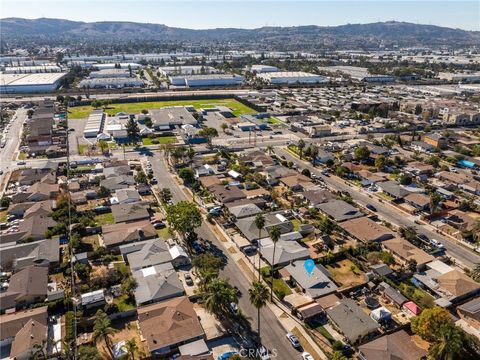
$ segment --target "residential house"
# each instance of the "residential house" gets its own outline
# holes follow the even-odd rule
[[[278,226],[282,234],[288,233],[293,231],[293,226],[292,222],[283,215],[283,211],[275,212],[264,214],[265,224],[264,228],[259,231],[255,224],[255,216],[251,217],[243,218],[236,221],[236,226],[240,231],[250,242],[254,242],[262,238],[267,237],[270,229],[274,226]]]
[[[426,359],[427,353],[425,349],[421,348],[413,341],[411,336],[407,334],[404,330],[402,330],[385,335],[374,340],[359,346],[359,351],[358,358],[362,360],[413,360]]]
[[[410,192],[404,188],[396,181],[388,181],[384,182],[381,182],[376,185],[386,194],[392,197],[396,200],[402,199],[403,198],[409,194],[410,194]]]
[[[47,297],[48,271],[48,267],[29,266],[15,273],[10,277],[8,290],[4,292],[0,293],[0,310],[3,311],[10,309],[20,308],[44,301]]]
[[[404,197],[404,201],[411,206],[412,206],[418,211],[428,211],[429,209],[430,201],[430,197],[424,194],[420,193],[411,193]]]
[[[423,136],[423,141],[428,144],[438,149],[442,149],[446,147],[447,143],[447,141],[445,137],[438,133],[428,133]]]
[[[169,247],[163,239],[151,239],[120,246],[120,251],[132,270],[137,270],[142,268],[154,266],[167,263],[171,263],[175,269],[176,268],[190,264],[190,258],[183,249],[178,245]]]
[[[105,295],[105,291],[104,289],[100,289],[91,292],[85,293],[80,295],[80,302],[82,306],[86,309],[90,309],[99,307],[104,306],[106,302]]]
[[[222,184],[221,183],[221,179],[217,176],[215,175],[212,175],[208,176],[202,176],[198,178],[199,182],[201,183],[204,188],[208,189],[213,186]]]
[[[355,238],[363,242],[369,243],[370,242],[379,242],[390,239],[394,237],[394,235],[390,229],[366,217],[357,218],[345,221],[339,224],[340,227]]]
[[[279,179],[283,177],[293,176],[297,174],[295,170],[287,168],[283,166],[279,165],[275,165],[265,168],[264,171],[263,171],[267,179],[268,184],[272,186],[274,186],[278,184],[279,183]]]
[[[8,358],[30,359],[33,351],[36,345],[40,345],[43,341],[47,339],[47,329],[48,319],[47,306],[6,314],[0,316],[0,342],[2,350],[10,348],[10,352],[4,355]]]
[[[332,193],[327,190],[321,189],[317,189],[313,188],[304,192],[302,195],[303,195],[310,205],[315,207],[320,204],[325,203],[336,198]]]
[[[59,185],[57,184],[42,183],[38,182],[30,186],[27,190],[23,192],[19,192],[12,196],[12,203],[30,202],[34,202],[43,201],[51,199],[55,199],[59,195],[60,191]]]
[[[153,238],[157,236],[156,230],[149,220],[140,220],[137,221],[107,225],[102,226],[102,235],[101,240],[104,247],[113,248],[125,244]]]
[[[377,333],[380,325],[373,320],[358,306],[354,300],[347,298],[345,298],[340,300],[338,305],[326,310],[326,312],[333,324],[340,332],[344,334],[345,338],[352,344],[360,343]]]
[[[259,246],[261,257],[271,265],[278,266],[287,264],[293,261],[309,258],[309,253],[308,249],[296,241],[292,240],[284,240],[280,239],[274,244],[270,238],[264,238],[259,240]],[[275,245],[275,258],[273,258],[274,247]]]
[[[257,205],[253,204],[249,203],[251,204],[245,204],[227,208],[229,211],[235,219],[242,219],[242,218],[254,216],[262,212],[262,211]]]
[[[7,244],[0,247],[0,266],[3,271],[11,269],[18,271],[30,265],[53,266],[59,263],[60,255],[58,239],[46,239],[46,240],[17,244]]]
[[[302,291],[305,294],[311,298],[314,299],[336,292],[338,288],[334,282],[330,279],[330,275],[326,269],[321,265],[316,265],[311,273],[305,272],[304,261],[294,261],[283,269],[289,273],[289,280],[298,286]]]
[[[432,145],[424,141],[412,141],[410,146],[413,150],[425,153],[430,153],[434,151],[435,149],[436,148]]]
[[[138,306],[157,302],[184,295],[184,289],[177,273],[170,262],[158,265],[132,271],[132,274],[137,284],[134,293],[136,302]]]
[[[149,210],[149,205],[144,202],[136,202],[138,203],[118,204],[112,205],[111,208],[115,223],[129,222],[133,222],[150,218]]]
[[[115,190],[114,203],[125,204],[133,203],[141,201],[140,200],[140,196],[139,192],[135,189],[131,188],[127,188],[123,189],[119,189]]]
[[[182,296],[154,304],[138,308],[138,325],[148,351],[152,356],[157,355],[157,356],[169,354],[177,350],[179,346],[190,343],[197,340],[204,339],[205,335],[197,315],[192,304],[187,297]]]
[[[317,208],[328,216],[335,221],[339,222],[360,217],[365,216],[358,209],[346,202],[342,200],[335,199],[318,205]]]
[[[382,297],[389,302],[399,309],[409,300],[404,296],[397,290],[388,284],[384,282],[383,282],[379,285],[382,290]]]
[[[107,178],[100,181],[100,186],[106,188],[112,192],[113,192],[119,189],[125,189],[136,184],[133,176],[131,175],[120,175],[118,176],[112,176]]]
[[[241,190],[238,186],[223,185],[219,184],[220,185],[214,185],[209,188],[209,190],[216,199],[219,202],[223,204],[246,198],[246,195]]]
[[[279,181],[291,190],[295,192],[305,191],[309,189],[309,188],[313,188],[315,185],[311,180],[311,179],[306,176],[302,174],[297,174],[289,176],[280,178]]]
[[[480,297],[477,297],[469,301],[460,305],[456,309],[457,313],[461,319],[465,321],[474,328],[480,329]]]
[[[401,238],[396,238],[382,242],[382,247],[386,250],[390,252],[400,264],[406,265],[409,261],[415,261],[417,265],[417,269],[421,269],[425,267],[426,264],[434,260],[434,257],[428,254],[424,251],[415,246],[409,242],[405,239]]]

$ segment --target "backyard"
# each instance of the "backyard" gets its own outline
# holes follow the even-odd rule
[[[206,108],[211,108],[217,106],[226,106],[230,108],[235,116],[239,116],[243,114],[255,113],[256,111],[241,103],[234,99],[203,99],[201,100],[184,100],[164,101],[144,102],[122,103],[108,105],[105,112],[109,114],[115,114],[119,112],[133,113],[138,114],[144,109],[154,109],[171,106],[183,106],[190,105],[195,107],[195,109]],[[88,105],[83,106],[69,107],[69,119],[75,119],[84,118],[88,117],[94,107]]]
[[[292,294],[291,290],[288,286],[283,279],[274,277],[273,282],[273,290],[276,295],[281,299],[282,299],[286,296]],[[267,283],[270,284],[271,282],[270,271],[270,267],[266,266],[266,267],[261,268],[261,272],[262,276]]]
[[[114,218],[112,213],[106,213],[104,214],[96,215],[94,219],[97,224],[97,225],[101,226],[102,225],[114,224],[115,223]]]
[[[177,139],[176,138],[175,136],[158,136],[154,138],[146,137],[147,138],[142,138],[142,141],[143,145],[153,145],[158,144],[163,145],[161,144],[175,143]]]
[[[364,274],[352,261],[348,259],[344,259],[331,265],[327,265],[327,268],[331,274],[333,278],[341,287],[345,288],[361,284],[365,282]]]

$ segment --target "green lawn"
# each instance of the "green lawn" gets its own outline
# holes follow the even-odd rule
[[[430,308],[434,306],[434,298],[429,294],[425,291],[407,282],[403,282],[398,285],[398,288],[402,294],[413,301],[418,305],[423,308]]]
[[[276,124],[283,124],[283,122],[278,119],[274,117],[270,117],[267,121],[267,123],[275,125]]]
[[[2,222],[2,223],[7,221],[8,213],[6,209],[5,211],[1,211],[0,214],[0,222]]]
[[[112,213],[104,213],[106,214],[102,214],[95,216],[95,220],[98,225],[103,225],[114,224],[114,218]]]
[[[84,144],[83,144],[78,144],[78,153],[81,155],[85,154],[86,149],[87,151],[88,145]]]
[[[375,194],[389,201],[391,201],[395,200],[394,198],[385,193],[381,191],[379,192],[378,192]]]
[[[27,156],[28,154],[24,152],[20,152],[18,156],[18,160],[23,160],[27,159]]]
[[[142,141],[143,145],[152,145],[162,144],[175,143],[177,139],[175,136],[159,136],[155,138],[158,142],[157,144],[152,143],[152,141],[153,139],[146,137],[147,138],[142,138]]]
[[[276,295],[281,299],[282,299],[286,296],[292,294],[292,292],[288,285],[280,278],[274,278],[273,281],[273,290]],[[261,273],[265,281],[269,284],[271,283],[270,271],[270,267],[268,266],[264,266],[266,267],[261,268]]]
[[[114,302],[117,306],[119,311],[121,312],[131,310],[135,308],[135,303],[130,300],[128,295],[122,295],[119,297],[114,299]]]
[[[301,221],[297,219],[293,219],[294,220],[291,220],[292,225],[293,223],[293,231],[298,231],[301,224]]]
[[[315,328],[315,330],[316,330],[322,335],[331,343],[332,343],[336,340],[335,339],[328,331],[323,325],[320,325]]]
[[[167,239],[171,237],[168,227],[164,227],[166,228],[156,230],[158,237],[165,239]]]
[[[200,100],[182,100],[166,101],[144,102],[125,103],[111,104],[105,111],[110,114],[115,114],[119,112],[135,113],[139,113],[144,109],[153,109],[170,106],[193,105],[196,109],[205,108],[211,108],[220,105],[229,107],[235,116],[251,113],[255,113],[256,111],[241,103],[233,99],[204,99]],[[72,119],[87,118],[93,109],[93,107],[89,105],[84,106],[70,107],[69,110],[69,118]]]

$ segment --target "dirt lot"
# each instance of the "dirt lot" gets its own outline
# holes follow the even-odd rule
[[[361,284],[365,282],[364,274],[351,260],[345,259],[334,264],[326,266],[330,272],[334,280],[341,285],[341,288],[345,288]]]
[[[145,343],[141,342],[140,333],[137,327],[136,321],[130,319],[123,322],[116,322],[111,325],[118,331],[112,336],[112,343],[114,344],[120,341],[124,340],[135,339],[136,342],[139,349],[136,355],[136,358],[143,358],[148,352]],[[110,356],[103,341],[98,341],[97,347],[103,359],[110,359]]]

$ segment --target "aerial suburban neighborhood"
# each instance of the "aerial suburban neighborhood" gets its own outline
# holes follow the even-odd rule
[[[333,26],[289,27],[195,30],[132,22],[81,22],[42,18],[33,20],[10,17],[1,21],[0,88],[1,97],[0,148],[0,359],[36,359],[319,360],[419,360],[480,359],[480,29],[460,26],[456,29],[402,22]]]

